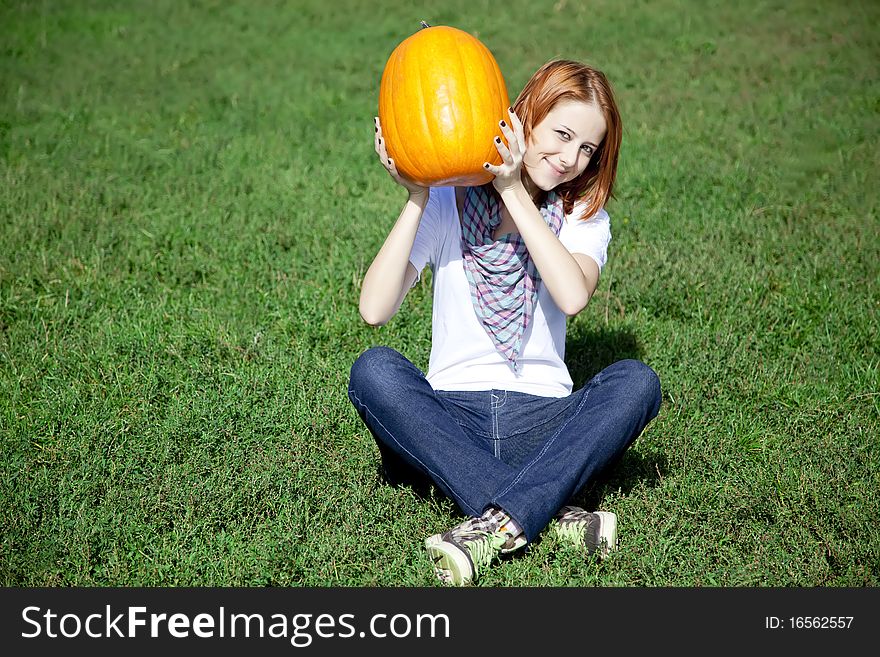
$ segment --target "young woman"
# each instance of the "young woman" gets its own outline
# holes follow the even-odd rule
[[[375,148],[388,173],[409,192],[407,203],[364,278],[359,307],[364,321],[379,326],[392,317],[427,263],[433,270],[432,349],[427,377],[399,352],[385,347],[373,347],[360,356],[351,369],[349,398],[377,441],[387,478],[393,483],[426,476],[469,517],[451,530],[426,538],[426,548],[443,583],[468,584],[498,556],[520,549],[547,527],[601,557],[617,547],[617,517],[609,511],[588,512],[565,503],[599,473],[619,458],[659,410],[661,395],[657,375],[640,361],[624,360],[605,368],[575,393],[564,359],[566,318],[583,310],[596,288],[610,238],[610,220],[604,209],[614,186],[622,129],[618,110],[606,76],[591,67],[571,61],[551,61],[535,73],[500,126],[494,143],[503,160],[499,166],[484,165],[495,177],[489,185],[469,188],[423,188],[402,177],[388,156],[380,124],[376,118]]]

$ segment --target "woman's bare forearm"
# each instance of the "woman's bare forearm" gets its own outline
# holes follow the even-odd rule
[[[360,294],[359,312],[366,323],[376,326],[384,324],[396,313],[412,282],[407,275],[410,255],[421,218],[430,194],[426,188],[424,193],[411,193],[394,226],[370,266],[365,275]]]
[[[567,315],[575,315],[587,305],[596,284],[591,285],[581,267],[545,222],[524,188],[520,185],[501,192],[502,199],[511,215],[535,265],[547,289],[557,306]]]

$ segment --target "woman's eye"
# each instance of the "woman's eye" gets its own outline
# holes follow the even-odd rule
[[[590,156],[593,152],[593,148],[588,145],[584,144],[586,145],[582,145],[581,149]]]
[[[566,131],[558,130],[557,131],[557,132],[561,138],[565,141],[571,140],[570,139],[570,135]]]

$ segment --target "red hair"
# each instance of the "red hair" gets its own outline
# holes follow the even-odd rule
[[[530,79],[515,102],[513,109],[522,122],[527,144],[533,126],[539,124],[558,102],[574,100],[596,105],[603,114],[607,129],[605,137],[591,158],[586,170],[575,179],[559,186],[556,190],[563,199],[563,209],[567,215],[572,212],[575,201],[585,198],[587,206],[581,218],[588,219],[601,209],[613,195],[622,133],[621,119],[611,86],[603,73],[585,64],[567,60],[553,60],[542,66]]]

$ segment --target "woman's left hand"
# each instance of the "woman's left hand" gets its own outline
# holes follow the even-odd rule
[[[521,167],[526,148],[523,127],[521,122],[512,109],[509,109],[510,125],[503,120],[498,123],[507,145],[497,136],[494,141],[495,146],[502,158],[502,164],[497,166],[485,162],[484,167],[495,176],[492,184],[499,193],[512,189],[521,184]]]

